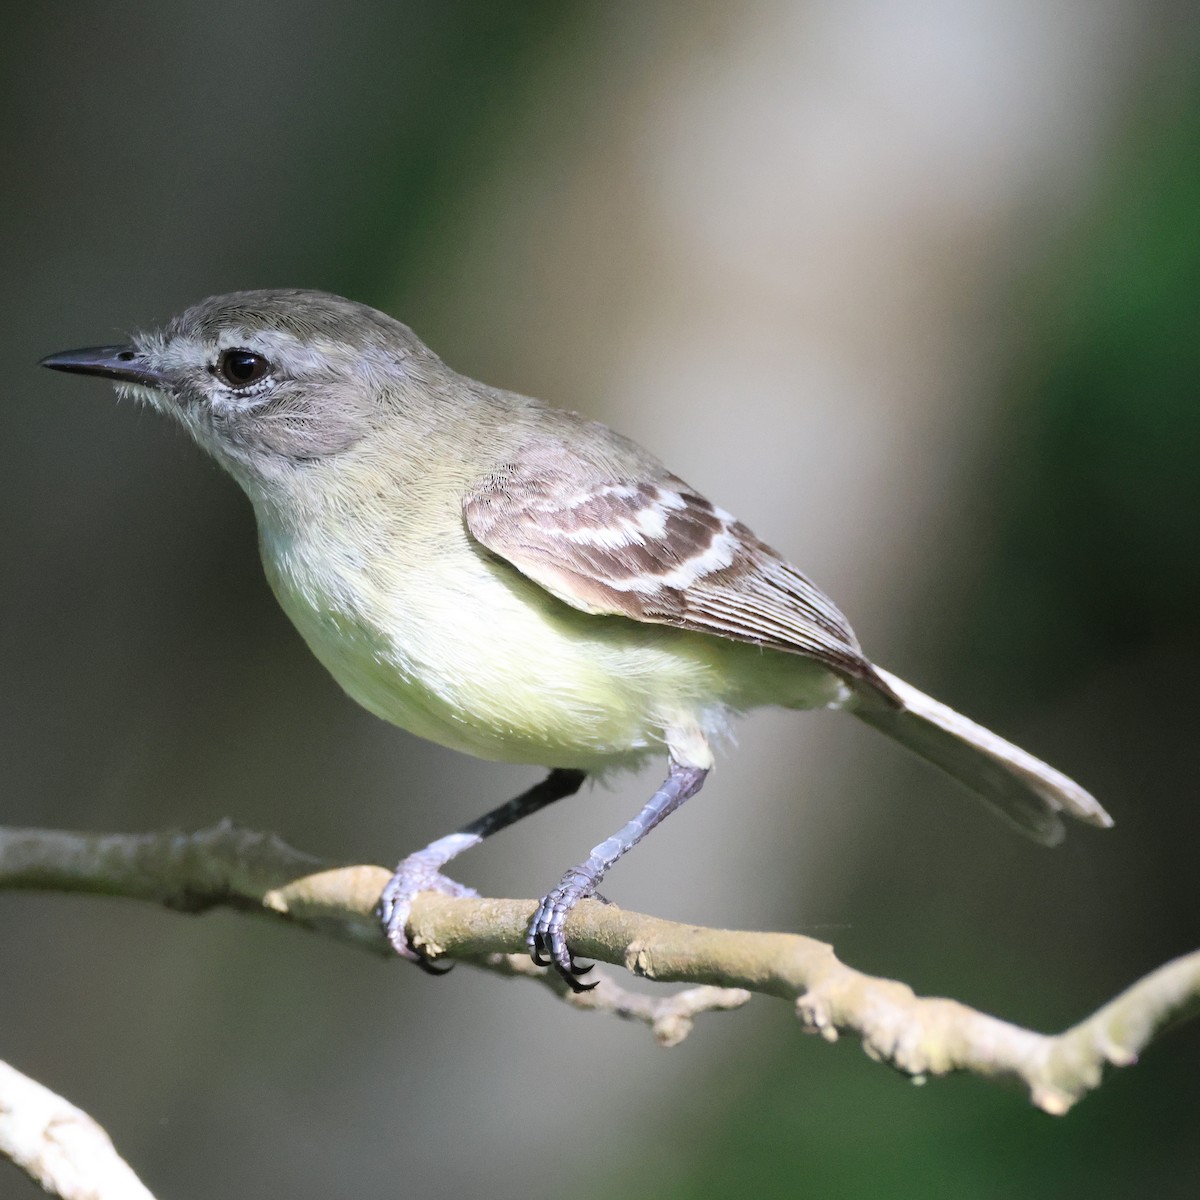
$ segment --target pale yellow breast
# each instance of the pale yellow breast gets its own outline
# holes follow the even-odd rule
[[[284,536],[260,522],[264,566],[276,596],[316,656],[354,699],[381,718],[443,745],[489,759],[591,769],[631,764],[647,753],[660,753],[669,737],[690,730],[703,739],[724,728],[729,713],[767,702],[811,707],[832,702],[840,687],[828,674],[804,660],[716,638],[633,621],[579,613],[481,550],[455,529],[407,542],[402,532],[389,535],[388,544],[327,529]]]

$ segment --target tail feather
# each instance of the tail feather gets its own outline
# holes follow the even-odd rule
[[[1065,832],[1059,813],[1105,829],[1113,824],[1112,818],[1088,792],[1057,770],[883,670],[875,670],[900,703],[900,707],[881,702],[880,697],[862,694],[853,708],[854,714],[957,779],[1017,829],[1046,846],[1060,843]]]

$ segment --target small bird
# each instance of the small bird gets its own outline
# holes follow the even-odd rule
[[[406,924],[414,895],[429,888],[456,895],[476,894],[441,872],[450,859],[518,819],[577,791],[585,778],[666,754],[668,777],[636,816],[571,869],[542,900],[527,934],[531,957],[583,990],[564,932],[566,917],[626,852],[702,787],[731,719],[760,705],[847,710],[958,779],[1021,831],[1050,846],[1063,838],[1062,813],[1101,828],[1113,821],[1092,796],[1069,778],[870,662],[842,613],[813,583],[729,513],[715,506],[634,442],[585,417],[458,375],[398,320],[364,305],[315,290],[258,290],[209,298],[127,344],[52,354],[42,366],[101,377],[180,423],[241,485],[255,509],[264,571],[279,602],[313,652],[348,694],[374,714],[427,739],[485,759],[547,766],[550,775],[521,795],[403,860],[380,899],[380,918],[397,953],[434,969],[410,943]]]

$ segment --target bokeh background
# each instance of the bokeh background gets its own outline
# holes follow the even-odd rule
[[[810,571],[841,604],[874,657],[1090,784],[1118,820],[1111,834],[1078,829],[1052,854],[1011,836],[941,777],[848,719],[763,713],[750,718],[710,787],[614,873],[607,891],[621,903],[693,922],[805,931],[834,941],[847,961],[1049,1031],[1072,1023],[1146,970],[1200,942],[1196,801],[1200,719],[1200,11],[1165,0],[674,3],[98,3],[6,6],[0,22],[3,415],[2,821],[117,831],[202,826],[227,815],[333,859],[388,862],[487,808],[534,777],[424,745],[362,713],[325,677],[272,602],[257,563],[251,513],[234,486],[175,430],[90,382],[37,370],[43,353],[113,340],[215,291],[318,285],[399,314],[459,370],[608,419]],[[232,914],[188,919],[122,901],[0,894],[0,1055],[93,1112],[159,1196],[826,1197],[1190,1197],[1200,1194],[1200,1028],[1177,1031],[1061,1121],[1034,1112],[1018,1094],[963,1077],[914,1088],[845,1045],[805,1039],[779,1003],[707,1020],[682,1048],[659,1052],[644,1030],[571,1011],[540,991],[458,971],[443,980]],[[458,874],[498,894],[534,896],[634,810],[657,780],[650,773],[551,810],[458,863]],[[12,1168],[0,1164],[0,1195],[36,1194]]]

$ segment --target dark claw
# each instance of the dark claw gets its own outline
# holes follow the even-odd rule
[[[575,993],[579,994],[593,989],[599,985],[599,979],[588,983],[581,982],[579,977],[591,971],[594,964],[581,967],[576,962],[573,955],[566,948],[564,943],[563,950],[563,959],[557,960],[556,965],[559,974]]]
[[[448,974],[454,967],[454,962],[448,962],[444,965],[439,965],[420,950],[416,950],[418,956],[415,961],[417,966],[426,974],[439,977]]]
[[[598,982],[583,984],[578,979],[592,970],[594,963],[585,966],[577,963],[566,942],[563,929],[568,914],[581,897],[576,878],[576,872],[571,872],[557,890],[542,900],[532,921],[526,943],[533,962],[540,967],[551,967],[576,993],[591,990]]]
[[[545,956],[546,944],[540,928],[542,913],[542,907],[540,906],[531,922],[526,939],[526,944],[529,955],[536,966],[543,968],[550,966],[550,960]]]

